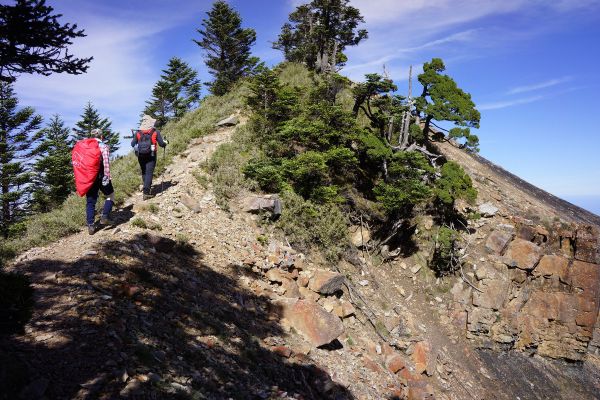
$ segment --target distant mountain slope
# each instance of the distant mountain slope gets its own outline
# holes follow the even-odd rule
[[[569,202],[547,192],[529,183],[477,154],[471,154],[448,142],[435,143],[439,151],[448,158],[461,164],[474,179],[479,190],[487,191],[497,189],[496,196],[491,192],[492,197],[509,207],[511,212],[522,209],[541,218],[552,218],[557,217],[568,222],[582,223],[600,227],[600,216],[594,214]],[[497,198],[499,194],[507,196],[508,202],[504,203],[503,198]]]

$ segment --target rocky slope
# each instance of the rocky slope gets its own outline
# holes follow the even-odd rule
[[[233,127],[194,141],[164,174],[161,192],[151,201],[143,202],[138,194],[115,213],[119,224],[90,236],[83,232],[44,248],[33,249],[20,257],[9,269],[29,275],[35,291],[34,313],[21,334],[0,338],[0,399],[168,398],[217,399],[395,399],[499,399],[600,398],[600,375],[596,358],[598,335],[598,292],[597,237],[593,227],[555,222],[553,208],[483,167],[452,147],[442,148],[449,158],[456,158],[470,171],[480,192],[479,201],[497,208],[488,217],[472,222],[465,232],[465,267],[461,276],[437,279],[424,264],[430,255],[425,245],[408,257],[383,264],[373,263],[366,251],[360,265],[326,263],[318,254],[302,254],[273,237],[261,220],[261,212],[275,206],[273,199],[246,194],[226,212],[217,205],[209,182],[199,176],[198,167],[220,144],[229,140]],[[418,221],[418,235],[425,243],[433,221],[423,218]],[[367,231],[354,238],[360,248]]]

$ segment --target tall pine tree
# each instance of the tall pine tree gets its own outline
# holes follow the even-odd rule
[[[35,144],[34,131],[38,130],[42,121],[42,117],[35,114],[34,108],[26,107],[18,110],[18,101],[10,83],[0,82],[0,234],[6,239],[9,235],[12,227],[26,216],[29,211],[31,184],[30,186],[31,170],[28,161],[31,157],[32,150]]]
[[[44,129],[40,130],[36,136],[41,140],[34,153],[37,158],[33,168],[34,172],[33,180],[34,184],[33,197],[33,207],[35,211],[46,212],[61,204],[74,189],[71,160],[71,152],[73,144],[69,129],[65,126],[64,121],[56,114]]]
[[[181,117],[199,103],[201,84],[197,77],[197,72],[181,59],[174,57],[169,60],[168,67],[164,70],[160,80],[154,86],[152,92],[152,98],[146,102],[147,105],[144,112],[157,120],[157,126],[160,127],[173,118],[177,119]]]
[[[249,75],[253,70],[258,62],[257,58],[251,56],[250,50],[256,39],[256,34],[253,28],[241,28],[241,18],[238,12],[231,8],[225,1],[219,0],[214,3],[212,8],[207,14],[209,19],[204,19],[202,23],[203,29],[197,29],[203,40],[198,41],[194,40],[206,53],[206,63],[210,73],[215,77],[214,81],[208,84],[211,92],[216,95],[223,95],[242,77]]]
[[[15,76],[21,73],[38,73],[44,75],[49,75],[55,72],[59,73],[80,74],[86,72],[92,58],[75,58],[68,52],[68,46],[72,44],[73,39],[86,36],[83,30],[77,30],[77,25],[66,24],[62,25],[58,20],[62,15],[58,14],[53,15],[53,8],[45,5],[45,0],[17,0],[14,5],[6,5],[0,4],[0,81],[12,82],[15,80]]]
[[[369,35],[365,29],[357,30],[358,23],[365,22],[358,9],[349,5],[349,0],[314,0],[307,4],[300,5],[289,16],[289,22],[283,25],[282,30],[273,48],[283,51],[286,61],[301,62],[318,72],[330,72],[342,67],[347,59],[343,52],[347,46],[355,46]]]
[[[92,130],[97,128],[101,129],[104,135],[104,140],[109,146],[111,153],[115,153],[119,147],[119,133],[112,131],[111,127],[112,123],[106,118],[101,118],[98,111],[93,106],[91,102],[88,102],[84,109],[83,113],[81,116],[81,120],[76,123],[76,128],[74,128],[75,136],[76,140],[84,139],[89,137]]]

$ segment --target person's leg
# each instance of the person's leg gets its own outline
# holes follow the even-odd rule
[[[141,169],[141,173],[143,186],[143,193],[145,194],[149,194],[149,188],[146,187],[146,177],[147,167],[146,169],[147,158],[141,155],[138,157],[138,161]]]
[[[95,208],[98,197],[99,187],[99,181],[96,181],[94,184],[86,194],[86,221],[88,226],[93,226],[95,217]]]
[[[156,159],[154,158],[149,158],[146,162],[145,168],[144,185],[144,193],[148,195],[152,194],[151,193],[152,182],[153,178],[153,174],[155,167],[156,163]]]
[[[102,213],[101,222],[105,223],[110,222],[109,218],[114,204],[114,189],[111,181],[109,181],[108,185],[99,188],[106,197],[104,204]]]

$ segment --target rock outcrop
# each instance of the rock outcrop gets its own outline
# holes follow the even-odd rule
[[[498,227],[488,235],[485,246],[489,254],[475,270],[476,290],[458,281],[452,290],[454,305],[451,315],[457,324],[461,325],[466,311],[466,328],[468,337],[476,340],[483,346],[488,347],[494,344],[502,348],[513,348],[553,358],[582,360],[589,348],[597,349],[600,338],[598,320],[600,289],[600,267],[598,257],[598,232],[590,226],[575,226],[568,229],[555,227],[549,230],[541,226],[534,226],[529,221],[516,219],[515,238],[506,227]]]

